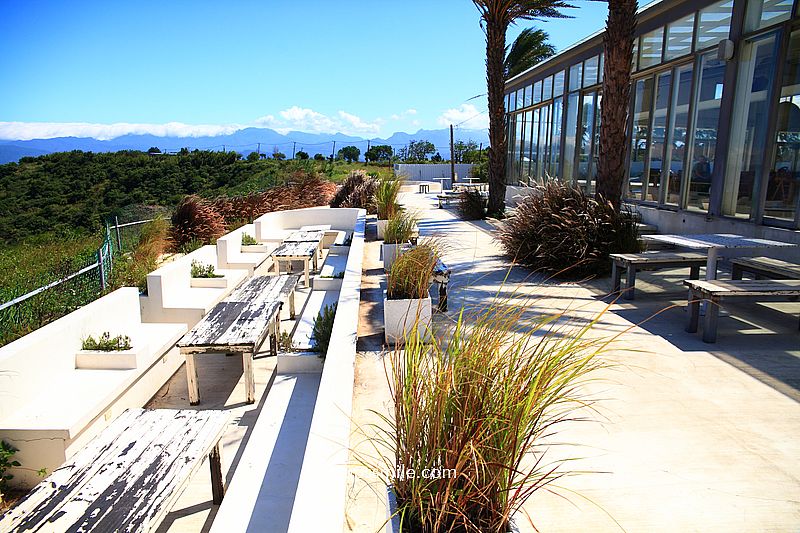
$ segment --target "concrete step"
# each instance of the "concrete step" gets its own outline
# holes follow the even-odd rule
[[[650,235],[658,233],[658,228],[657,226],[639,222],[637,222],[637,231],[639,235]]]

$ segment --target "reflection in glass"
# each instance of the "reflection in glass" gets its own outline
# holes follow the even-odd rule
[[[800,194],[800,30],[791,35],[781,86],[777,117],[776,140],[774,155],[770,170],[765,209],[765,216],[791,220],[797,216],[798,198]]]
[[[592,91],[583,95],[582,103],[581,124],[581,135],[579,151],[578,175],[577,186],[586,192],[589,192],[589,182],[591,178],[590,170],[591,156],[591,146],[594,136],[594,120],[596,92]]]
[[[598,92],[596,100],[595,122],[594,127],[594,134],[592,152],[592,166],[590,172],[591,179],[590,184],[590,191],[593,195],[595,191],[595,186],[598,168],[599,152],[600,127],[601,115],[600,110],[601,108],[602,94]]]
[[[697,89],[695,108],[695,119],[694,136],[692,142],[692,166],[689,181],[689,191],[687,209],[707,211],[710,199],[711,181],[715,156],[717,133],[725,67],[725,63],[717,60],[715,52],[701,56],[700,76]]]
[[[583,88],[597,83],[598,67],[599,60],[598,56],[595,56],[586,60],[584,63]]]
[[[531,86],[529,86],[524,88],[524,92],[523,107],[529,107],[531,104],[531,96],[532,94],[531,90]]]
[[[649,165],[647,171],[648,176],[645,194],[645,200],[659,202],[659,197],[662,169],[664,168],[663,161],[664,156],[667,126],[667,113],[670,102],[670,92],[672,81],[671,71],[657,75],[656,85],[655,108],[654,106],[651,132]]]
[[[639,64],[640,70],[658,64],[661,62],[663,41],[663,27],[643,35],[641,39],[641,47],[639,53]]]
[[[602,52],[599,57],[598,76],[598,83],[602,83],[603,82],[604,74],[604,55]]]
[[[569,90],[572,91],[581,88],[582,80],[582,63],[579,63],[570,67],[569,78]]]
[[[515,109],[519,110],[523,108],[524,106],[524,92],[525,94],[524,88],[517,90],[516,97],[516,105]]]
[[[545,105],[540,108],[540,123],[539,144],[537,162],[538,163],[536,176],[539,181],[546,176],[547,172],[546,165],[549,156],[548,152],[549,148],[550,120],[551,105]]]
[[[541,102],[542,86],[542,81],[538,81],[534,84],[533,89],[533,103],[535,104]]]
[[[530,153],[531,167],[530,176],[528,182],[530,184],[534,181],[537,175],[538,161],[538,146],[540,113],[539,109],[535,109],[532,113],[530,148],[531,152]]]
[[[646,160],[649,146],[650,112],[652,106],[653,88],[653,77],[636,81],[634,94],[632,134],[629,170],[629,198],[641,200],[643,195]]]
[[[632,72],[636,72],[638,69],[638,62],[639,38],[635,39],[633,44],[632,59],[632,64],[631,68]]]
[[[518,113],[517,115],[513,158],[514,164],[512,171],[512,176],[515,181],[519,179],[521,172],[522,149],[523,137],[523,118],[522,113]]]
[[[669,60],[675,58],[691,53],[694,27],[694,14],[690,14],[689,16],[669,24],[667,28],[665,56],[665,60]]]
[[[566,129],[564,143],[564,159],[562,163],[563,173],[562,179],[566,183],[572,183],[574,175],[574,164],[579,104],[579,93],[575,92],[569,94],[567,99],[566,120]]]
[[[560,97],[553,100],[552,125],[552,141],[550,151],[550,157],[549,172],[551,176],[561,178],[559,166],[560,160],[561,129],[562,111],[562,100]]]
[[[507,141],[506,177],[509,178],[513,176],[514,164],[514,159],[513,157],[515,141],[514,135],[516,130],[516,115],[509,113],[506,133]],[[509,184],[514,180],[508,179]]]
[[[529,155],[530,145],[530,135],[528,128],[531,122],[531,111],[525,111],[522,115],[522,139],[520,143],[521,148],[520,153],[520,179],[526,181],[531,172],[530,169],[531,163]]]
[[[664,157],[670,161],[665,200],[667,204],[678,205],[680,200],[681,184],[684,172],[686,152],[686,139],[689,115],[689,105],[691,94],[693,72],[691,64],[678,68],[672,97],[673,105],[669,129],[670,135],[667,147],[670,154]]]
[[[553,86],[553,96],[561,96],[564,91],[564,80],[565,72],[561,71],[554,75]]]
[[[543,82],[543,91],[542,100],[549,100],[552,96],[552,89],[553,77],[549,75]]]
[[[793,0],[749,0],[747,4],[747,9],[745,21],[745,32],[755,31],[789,19],[791,15]]]
[[[700,11],[697,32],[695,36],[695,49],[697,50],[706,48],[712,46],[717,46],[720,40],[728,39],[731,21],[731,14],[733,6],[733,0],[722,0]]]

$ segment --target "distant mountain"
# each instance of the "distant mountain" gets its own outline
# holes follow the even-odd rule
[[[431,130],[421,130],[413,134],[398,132],[385,139],[368,139],[342,134],[320,134],[291,131],[284,135],[268,128],[246,128],[227,135],[196,137],[160,137],[152,135],[125,135],[109,140],[99,140],[91,138],[65,137],[46,139],[0,141],[0,163],[15,162],[21,157],[76,150],[96,152],[113,152],[121,150],[147,150],[151,147],[157,147],[163,151],[175,152],[182,148],[235,151],[245,154],[259,150],[270,155],[276,149],[290,157],[293,151],[303,150],[312,156],[317,153],[328,155],[332,152],[335,141],[336,150],[346,145],[356,145],[364,153],[368,144],[388,144],[397,149],[408,144],[409,140],[426,140],[434,144],[442,157],[449,158],[449,129]],[[454,134],[455,140],[474,141],[488,147],[488,132],[484,130],[473,130],[457,129]]]

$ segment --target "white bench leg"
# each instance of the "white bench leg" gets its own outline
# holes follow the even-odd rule
[[[253,353],[247,352],[242,352],[243,366],[243,371],[245,379],[246,399],[246,403],[251,404],[255,403],[255,390],[253,366]]]
[[[305,287],[306,285],[307,289],[310,285],[309,263],[309,262],[308,258],[305,258],[304,261]]]
[[[197,405],[200,401],[198,377],[195,362],[195,354],[186,354],[186,362],[187,382],[190,404],[191,405]]]

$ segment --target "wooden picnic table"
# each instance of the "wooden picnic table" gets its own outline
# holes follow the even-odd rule
[[[206,353],[241,353],[245,378],[247,403],[255,403],[255,390],[252,359],[266,339],[270,337],[270,350],[272,355],[277,355],[278,340],[280,335],[280,311],[285,301],[289,301],[290,317],[295,318],[295,291],[299,277],[292,275],[257,276],[250,279],[219,303],[178,342],[179,349],[186,358],[186,367],[190,404],[195,405],[200,402],[199,383],[195,361],[195,355]]]
[[[289,262],[291,269],[291,261],[301,261],[304,263],[305,283],[306,288],[310,286],[309,262],[313,262],[313,268],[316,272],[318,268],[318,253],[321,249],[321,240],[319,241],[286,241],[277,248],[271,254],[275,264],[277,274],[280,274],[281,268],[281,262]]]
[[[207,457],[210,462],[213,502],[218,506],[222,501],[225,489],[221,466],[220,441],[229,421],[229,414],[219,411],[128,409],[37,486],[13,508],[0,517],[0,531],[69,532],[107,532],[114,531],[137,532],[155,531]]]

